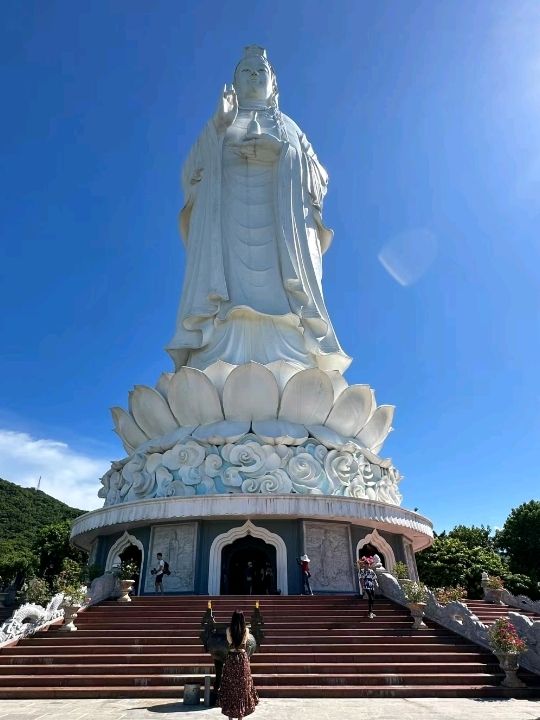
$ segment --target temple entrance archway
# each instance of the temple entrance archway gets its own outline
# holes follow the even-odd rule
[[[287,562],[287,549],[282,537],[264,528],[255,525],[248,519],[243,525],[233,528],[227,532],[217,536],[212,543],[209,555],[208,595],[219,595],[225,592],[223,584],[223,560],[229,563],[238,563],[238,568],[233,565],[234,573],[233,582],[236,587],[240,579],[240,567],[244,562],[244,584],[246,579],[245,571],[250,553],[259,562],[270,563],[274,574],[273,583],[273,590],[284,595],[288,595]],[[234,546],[230,551],[223,552],[229,546],[233,546],[236,540],[247,538],[247,544]],[[231,594],[231,578],[228,573],[226,579],[227,592]],[[262,545],[248,542],[250,538],[262,540]],[[245,589],[239,592],[245,594]]]
[[[356,550],[356,557],[357,559],[365,555],[371,555],[375,553],[379,555],[386,570],[393,572],[396,560],[394,552],[390,544],[378,533],[377,529],[375,529],[359,541]]]
[[[238,539],[223,548],[222,553],[220,595],[249,594],[250,590],[258,595],[265,594],[274,594],[276,590],[276,548],[260,538],[253,537],[249,535]]]
[[[370,543],[369,543],[359,548],[358,560],[361,556],[372,557],[377,554],[380,558],[382,564],[386,569],[386,559],[384,555],[380,550]]]
[[[133,594],[137,595],[141,593],[139,589],[141,576],[142,556],[142,551],[136,546],[131,544],[119,555],[122,565],[132,563],[136,568],[136,570],[131,577],[134,581],[134,590]]]
[[[138,567],[138,574],[134,575],[135,583],[134,588],[135,594],[140,594],[141,590],[141,571],[144,561],[144,547],[141,541],[126,531],[125,531],[121,537],[115,542],[109,551],[106,562],[105,569],[106,572],[111,572],[123,562],[134,562]]]

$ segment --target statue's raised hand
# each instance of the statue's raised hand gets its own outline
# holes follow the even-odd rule
[[[236,118],[238,110],[238,102],[236,92],[233,85],[226,85],[224,87],[223,92],[219,100],[214,119],[215,127],[220,131],[224,130],[232,124]]]

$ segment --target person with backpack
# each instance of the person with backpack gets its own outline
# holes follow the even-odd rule
[[[159,594],[163,594],[163,579],[164,575],[171,575],[168,562],[164,561],[163,558],[162,553],[157,553],[157,567],[153,568],[151,572],[154,576],[155,592]]]

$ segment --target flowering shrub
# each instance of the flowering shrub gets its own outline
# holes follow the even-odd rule
[[[506,618],[500,618],[489,628],[488,633],[490,644],[495,652],[513,653],[517,654],[523,652],[526,648],[526,644],[518,634],[514,625]]]
[[[422,603],[426,602],[428,592],[428,588],[423,583],[410,581],[403,584],[402,588],[406,598],[409,603]]]
[[[458,584],[456,587],[445,587],[436,589],[434,592],[436,599],[442,606],[454,601],[459,601],[467,597],[467,593],[464,587]]]
[[[35,604],[46,607],[52,595],[52,594],[46,581],[41,578],[34,577],[29,579],[24,586],[19,596],[19,601]]]
[[[490,589],[499,590],[504,588],[504,584],[502,578],[495,576],[488,576],[486,583],[486,587]]]
[[[55,581],[55,591],[64,593],[66,603],[74,605],[82,603],[86,596],[86,587],[82,581],[82,569],[77,562],[69,558],[65,558],[62,565],[62,569]]]
[[[138,572],[138,565],[134,562],[122,562],[122,563],[119,569],[119,575],[121,580],[132,580]]]

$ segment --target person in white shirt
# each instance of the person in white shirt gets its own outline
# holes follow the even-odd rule
[[[157,553],[157,565],[152,571],[155,581],[155,592],[163,594],[163,579],[165,568],[165,564],[161,553]]]

